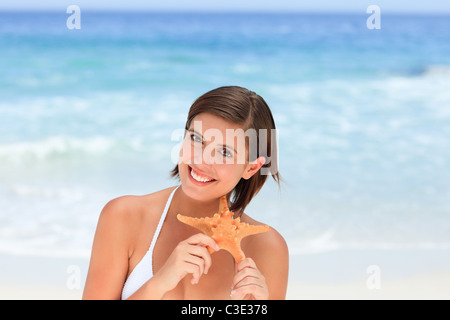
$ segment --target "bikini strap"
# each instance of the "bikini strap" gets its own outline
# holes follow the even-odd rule
[[[149,251],[153,251],[153,249],[159,236],[159,234],[160,232],[169,208],[174,194],[175,192],[179,187],[178,185],[171,193],[167,201],[163,212],[161,216],[158,224],[156,229],[150,246]]]

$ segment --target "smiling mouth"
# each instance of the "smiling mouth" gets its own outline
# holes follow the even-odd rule
[[[203,175],[196,171],[191,167],[189,167],[190,172],[190,176],[196,181],[204,183],[215,181],[217,181],[216,180],[212,178],[207,176],[203,176]]]

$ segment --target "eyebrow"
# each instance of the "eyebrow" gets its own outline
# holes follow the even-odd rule
[[[232,151],[234,151],[235,154],[237,154],[237,152],[235,148],[231,148],[230,146],[223,144],[222,145],[222,146]],[[192,129],[187,130],[190,132],[192,132],[200,136],[202,139],[203,141],[203,135],[200,133]]]

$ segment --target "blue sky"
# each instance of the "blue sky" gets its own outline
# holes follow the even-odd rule
[[[224,1],[210,0],[108,0],[68,0],[64,1],[58,0],[0,0],[0,10],[12,9],[17,10],[30,10],[43,9],[62,10],[72,4],[79,5],[81,9],[114,10],[130,10],[171,11],[175,10],[180,11],[272,11],[325,12],[364,12],[368,6],[374,4],[379,6],[382,12],[411,13],[450,13],[450,0],[418,0],[414,1],[408,0],[312,0],[305,1],[299,0],[228,0]]]

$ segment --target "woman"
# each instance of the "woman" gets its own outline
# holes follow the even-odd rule
[[[143,196],[125,196],[110,201],[101,212],[94,240],[89,270],[83,295],[85,299],[284,299],[287,287],[288,267],[288,249],[282,236],[272,228],[267,232],[247,237],[242,240],[241,246],[246,258],[238,265],[227,251],[219,249],[213,239],[178,221],[176,214],[200,218],[212,215],[218,211],[219,197],[227,194],[230,210],[244,222],[255,225],[262,224],[244,213],[244,209],[261,188],[269,173],[279,184],[279,176],[276,166],[276,142],[274,138],[275,126],[271,112],[265,101],[258,95],[244,88],[233,86],[217,88],[199,97],[190,108],[186,125],[186,131],[177,166],[172,171],[172,175],[179,178],[180,185]],[[217,250],[211,255],[205,246]]]

